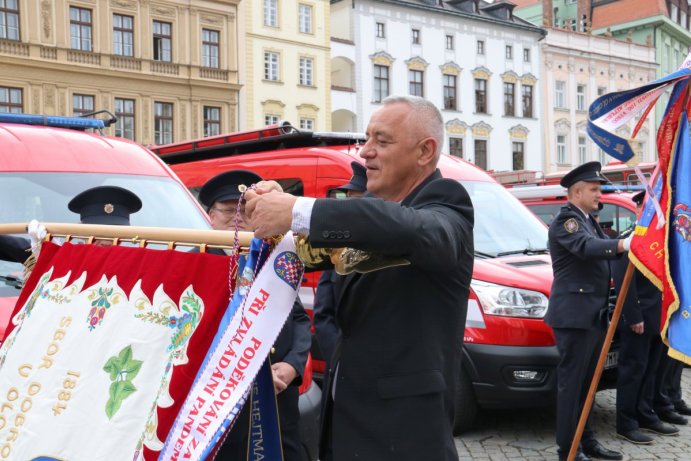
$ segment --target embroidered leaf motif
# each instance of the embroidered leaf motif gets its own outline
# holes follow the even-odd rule
[[[109,400],[107,401],[105,410],[109,420],[113,417],[121,407],[123,400],[129,396],[137,390],[132,381],[140,371],[143,361],[133,359],[132,347],[128,345],[120,351],[118,355],[109,358],[102,369],[109,374],[111,381],[115,381],[110,385],[109,394]]]

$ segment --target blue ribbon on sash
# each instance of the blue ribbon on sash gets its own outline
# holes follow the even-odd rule
[[[622,105],[635,98],[651,91],[674,84],[681,79],[691,77],[691,70],[687,68],[682,68],[671,74],[642,86],[634,89],[606,94],[597,98],[590,106],[586,131],[590,137],[604,152],[621,161],[628,161],[634,156],[634,152],[628,140],[617,135],[595,124],[596,120],[612,112]],[[642,105],[634,111],[639,112],[644,109]]]
[[[279,426],[277,405],[273,382],[273,375],[269,359],[267,359],[261,368],[252,386],[251,398],[247,404],[251,404],[250,411],[250,419],[248,453],[248,461],[282,461],[283,457]]]

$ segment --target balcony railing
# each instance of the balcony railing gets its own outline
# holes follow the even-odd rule
[[[164,74],[171,75],[179,75],[179,65],[171,63],[158,61],[151,61],[151,71],[154,73]]]
[[[73,50],[68,50],[67,55],[67,61],[83,64],[100,65],[101,60],[99,54],[87,51]]]
[[[29,56],[29,45],[18,41],[10,40],[0,40],[0,53],[13,55],[20,56]]]
[[[200,70],[200,77],[209,79],[227,81],[228,79],[228,71],[214,68],[210,68],[202,67]]]
[[[112,68],[131,70],[137,71],[141,71],[142,67],[142,64],[140,59],[130,57],[118,56],[111,56],[110,60],[110,64]]]

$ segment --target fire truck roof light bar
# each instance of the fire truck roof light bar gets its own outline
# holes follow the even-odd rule
[[[75,117],[53,116],[2,113],[0,116],[0,122],[7,123],[12,123],[34,125],[39,125],[53,127],[80,129],[103,129],[105,126],[105,122],[99,119]]]

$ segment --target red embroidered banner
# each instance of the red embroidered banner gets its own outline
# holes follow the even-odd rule
[[[205,254],[118,247],[45,243],[33,272],[19,298],[7,338],[0,351],[0,405],[5,405],[0,421],[0,444],[0,454],[6,459],[33,459],[40,456],[74,461],[99,459],[126,460],[156,459],[212,341],[229,299],[228,276],[229,258]]]

